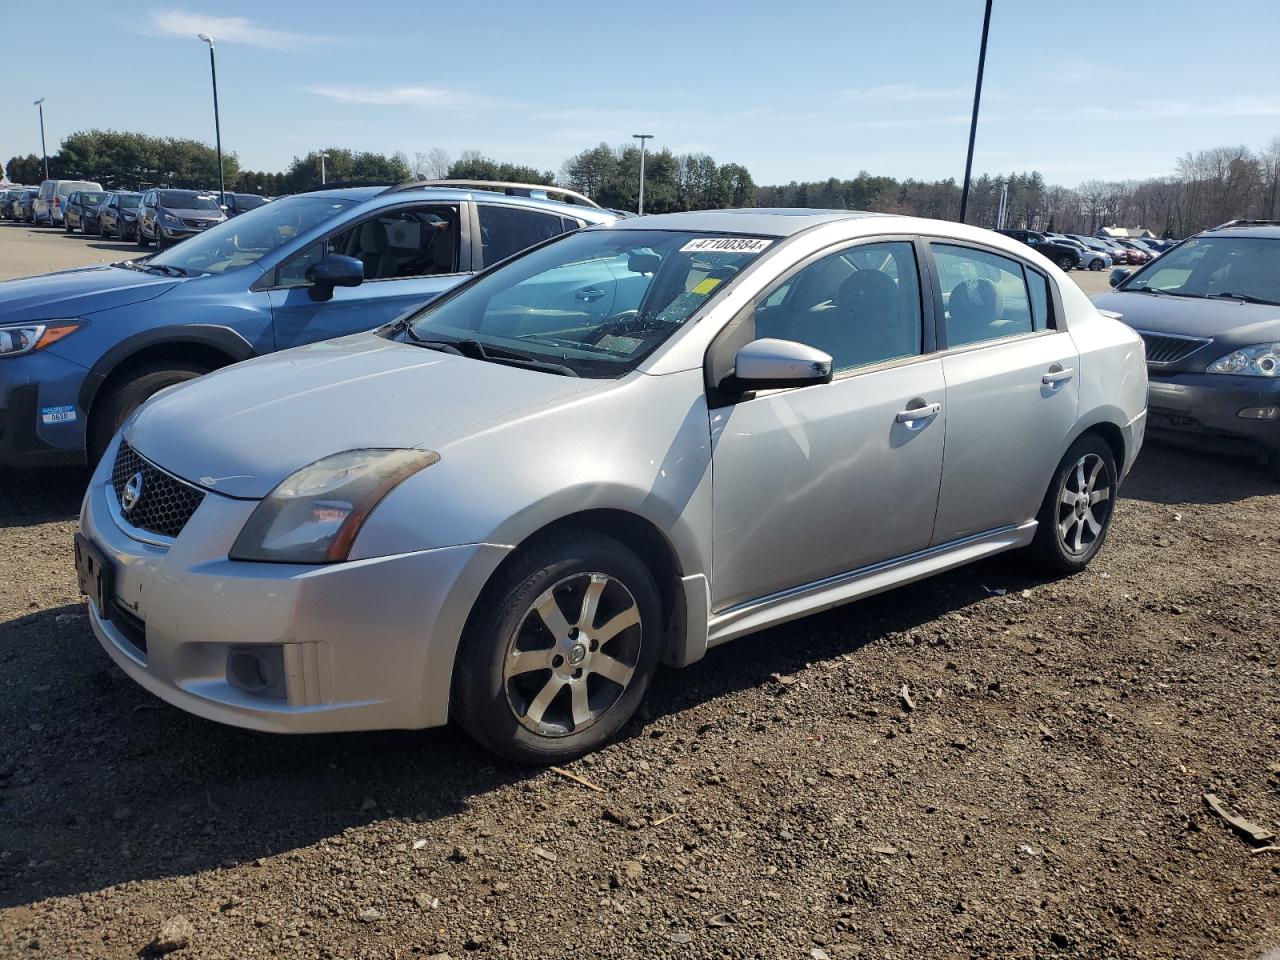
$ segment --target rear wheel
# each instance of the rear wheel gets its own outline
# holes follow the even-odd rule
[[[177,361],[154,361],[142,365],[130,372],[103,397],[96,402],[89,426],[88,451],[91,466],[97,463],[116,432],[134,410],[153,395],[166,387],[193,379],[209,372],[208,368],[197,364]]]
[[[1086,434],[1073,444],[1058,466],[1037,517],[1038,525],[1034,540],[1029,549],[1032,558],[1043,568],[1053,573],[1070,574],[1084,569],[1102,546],[1109,530],[1116,496],[1118,476],[1113,452],[1108,444],[1095,434]]]
[[[1102,259],[1098,258],[1092,259],[1089,266],[1091,271],[1099,271],[1103,269],[1105,265]]]
[[[662,629],[661,601],[653,578],[641,560],[621,542],[589,530],[569,530],[525,548],[480,596],[460,648],[454,674],[453,713],[462,726],[485,747],[516,762],[535,764],[564,762],[601,746],[617,733],[638,708],[656,666]]]
[[[1056,259],[1056,265],[1065,272],[1071,270],[1076,265],[1070,256],[1063,254]]]

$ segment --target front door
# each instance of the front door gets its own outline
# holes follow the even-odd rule
[[[459,205],[434,203],[387,209],[314,243],[277,268],[270,294],[278,349],[282,349],[376,328],[410,309],[425,304],[465,279],[471,264]],[[359,287],[336,287],[331,300],[320,302],[312,299],[306,276],[307,269],[327,254],[343,254],[363,261],[366,279]]]
[[[991,251],[952,244],[931,244],[939,285],[934,295],[943,305],[942,339],[947,411],[946,450],[934,540],[936,545],[1034,519],[1076,421],[1079,396],[1079,354],[1068,332],[1054,328],[1059,309],[1049,277],[1020,260]]]
[[[758,394],[710,411],[713,454],[713,609],[718,610],[926,548],[930,542],[937,503],[946,417],[942,360],[926,352],[916,251],[910,241],[878,241],[851,246],[812,259],[768,289],[751,308],[754,337],[775,337],[808,343],[833,355],[835,378],[828,384]]]

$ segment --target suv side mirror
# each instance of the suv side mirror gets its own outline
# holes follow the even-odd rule
[[[355,257],[338,254],[326,255],[307,269],[305,276],[310,285],[309,294],[312,300],[322,302],[332,299],[334,288],[339,286],[346,287],[356,287],[364,281],[364,264]]]
[[[1112,270],[1109,276],[1109,282],[1111,287],[1116,287],[1122,282],[1129,277],[1132,271],[1122,268],[1117,268]]]
[[[759,390],[798,387],[831,382],[833,372],[833,359],[829,354],[803,343],[773,338],[756,339],[744,346],[737,352],[734,370],[721,385],[726,390],[737,393]]]

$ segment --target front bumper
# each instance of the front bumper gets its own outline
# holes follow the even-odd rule
[[[1152,374],[1149,383],[1149,427],[1153,432],[1170,433],[1211,446],[1231,448],[1243,452],[1268,452],[1280,450],[1280,420],[1243,419],[1239,414],[1241,410],[1280,405],[1280,381],[1265,378],[1196,373]]]
[[[114,662],[140,685],[173,705],[211,720],[261,731],[291,733],[427,727],[446,723],[454,654],[473,601],[510,548],[487,544],[463,545],[324,566],[233,562],[226,557],[235,537],[258,503],[209,493],[175,541],[145,544],[129,534],[121,523],[105,465],[96,472],[81,510],[81,531],[114,568],[113,598],[103,602],[107,615],[90,601],[89,617],[94,633]],[[249,692],[228,680],[228,654],[246,649],[277,658],[283,667],[283,685],[272,694]],[[102,464],[114,462],[114,444]]]
[[[46,350],[0,361],[0,466],[37,466],[78,465],[85,463],[85,414],[77,404],[78,391],[87,373],[85,369]]]

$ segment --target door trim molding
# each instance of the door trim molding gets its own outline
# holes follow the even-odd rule
[[[1031,520],[955,540],[900,557],[880,562],[730,606],[712,614],[708,624],[707,646],[711,647],[748,633],[796,619],[934,575],[996,553],[1030,545],[1038,522]]]

